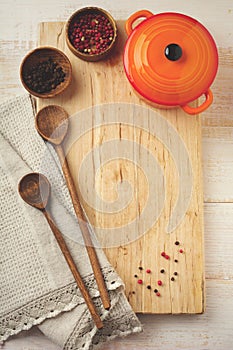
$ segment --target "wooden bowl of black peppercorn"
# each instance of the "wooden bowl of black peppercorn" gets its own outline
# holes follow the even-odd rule
[[[59,94],[65,90],[69,85],[71,81],[72,71],[71,63],[68,58],[64,53],[57,49],[52,47],[40,47],[28,53],[21,63],[20,72],[20,76],[22,83],[25,88],[31,95],[42,98],[50,98],[55,96]]]

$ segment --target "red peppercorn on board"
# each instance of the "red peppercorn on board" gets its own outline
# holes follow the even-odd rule
[[[118,42],[115,50],[108,59],[97,62],[87,62],[80,59],[70,52],[65,41],[65,23],[57,22],[41,23],[39,30],[39,46],[47,45],[56,47],[64,52],[70,59],[73,70],[72,82],[66,91],[52,99],[37,99],[37,110],[49,104],[61,105],[70,115],[70,128],[65,144],[66,154],[82,205],[109,260],[124,281],[128,300],[136,312],[157,314],[202,313],[205,307],[203,231],[203,210],[201,132],[201,115],[191,116],[184,113],[180,108],[167,110],[152,108],[140,96],[136,95],[126,78],[123,65],[123,54],[126,38],[123,21],[118,21]]]

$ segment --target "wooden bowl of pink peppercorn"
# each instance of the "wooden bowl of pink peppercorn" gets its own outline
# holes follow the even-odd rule
[[[77,57],[87,61],[98,61],[104,59],[109,56],[115,46],[117,35],[117,28],[116,23],[112,16],[106,11],[100,8],[94,7],[85,7],[75,12],[68,20],[66,26],[66,41],[69,48]]]

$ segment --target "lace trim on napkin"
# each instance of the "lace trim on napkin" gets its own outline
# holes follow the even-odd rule
[[[111,340],[119,336],[120,337],[127,336],[128,334],[141,332],[142,330],[141,324],[132,310],[125,302],[126,298],[123,291],[110,291],[111,307],[111,316],[109,316],[109,312],[103,309],[102,304],[100,299],[96,300],[95,304],[99,314],[103,318],[104,327],[101,329],[96,331],[91,324],[91,317],[87,310],[75,327],[75,328],[68,339],[64,347],[64,350],[80,350],[78,349],[88,350],[97,349],[103,343]]]
[[[15,335],[24,330],[29,330],[32,326],[37,325],[44,321],[45,319],[54,317],[62,312],[71,310],[78,305],[84,303],[84,300],[76,283],[72,283],[62,288],[61,288],[33,301],[30,303],[10,313],[3,316],[0,320],[0,342],[4,342],[9,336]],[[102,271],[108,290],[112,290],[117,288],[122,287],[122,282],[117,275],[113,268],[111,266],[102,268]],[[82,278],[91,296],[95,297],[99,296],[94,275],[90,274]]]

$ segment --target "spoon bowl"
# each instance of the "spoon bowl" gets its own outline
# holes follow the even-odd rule
[[[46,140],[56,145],[60,145],[64,139],[67,133],[68,129],[68,119],[69,117],[66,111],[62,107],[55,105],[49,105],[40,110],[37,114],[35,120],[37,132]]]
[[[44,175],[37,173],[32,173],[25,175],[20,181],[18,186],[18,190],[20,195],[25,202],[34,207],[38,209],[43,210],[46,208],[49,198],[50,194],[50,185],[47,179]]]

